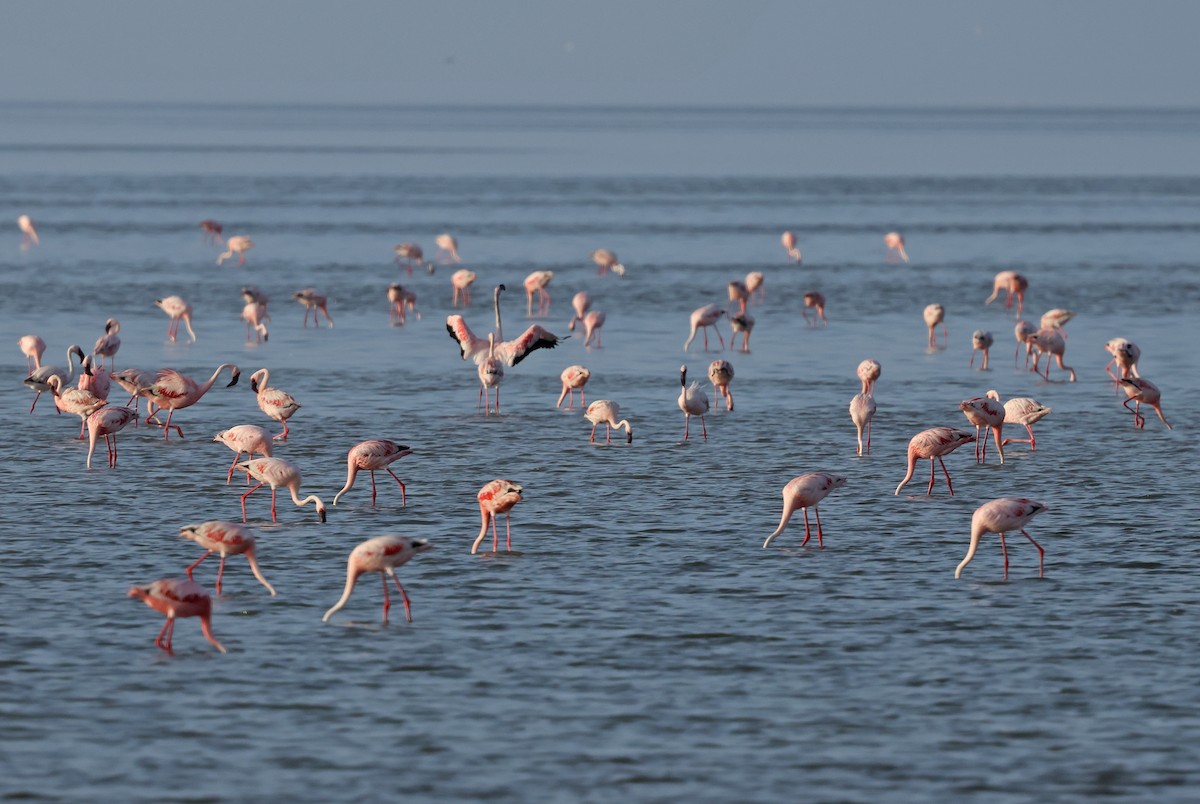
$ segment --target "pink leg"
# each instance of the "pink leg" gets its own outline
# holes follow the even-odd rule
[[[272,497],[271,508],[272,522],[277,522],[276,505],[276,494],[277,490],[276,487],[272,487]]]
[[[1009,562],[1004,535],[1002,532],[999,535],[1004,562],[1004,580],[1008,579]]]
[[[114,435],[106,434],[105,436],[109,454],[109,462],[110,468],[115,468],[117,464],[117,449],[116,436]]]
[[[401,594],[405,610],[406,621],[410,623],[412,622],[411,608],[410,601],[403,587],[395,576],[393,574],[393,580]]]
[[[386,574],[381,573],[381,578],[383,586],[384,600],[382,619],[384,623],[388,623],[388,613],[390,609],[390,596],[388,588]]]
[[[183,438],[182,430],[177,426],[172,427],[171,422],[174,410],[169,410],[167,422],[163,425],[164,429],[164,441],[169,440],[169,433],[172,428],[176,430],[180,438]]]
[[[606,444],[611,444],[611,426],[606,423]]]
[[[171,648],[171,633],[173,630],[174,618],[168,617],[166,622],[157,637],[154,644],[161,649],[169,653],[173,652]]]
[[[274,436],[272,440],[281,440],[286,441],[289,431],[287,419],[283,419],[282,422],[284,426],[284,429],[281,433]]]
[[[807,508],[802,508],[802,513],[804,517],[805,525],[805,537],[802,542],[801,547],[805,546],[809,540],[811,536],[809,522],[807,514]]]
[[[819,508],[814,506],[814,514],[816,519],[818,531],[817,534],[818,536],[819,546],[823,548],[823,534],[820,520],[819,515]]]
[[[506,548],[508,552],[511,552],[511,515],[506,513]]]
[[[215,588],[217,595],[221,595],[222,591],[223,569],[224,570],[226,560],[226,556],[222,555],[220,560],[218,573],[215,585]]]
[[[374,470],[368,470],[372,484],[372,507],[376,506],[376,485],[374,473]]]
[[[1043,567],[1044,569],[1044,550],[1023,528],[1021,532],[1035,547],[1039,553],[1039,577],[1044,577]]]
[[[202,554],[200,558],[187,567],[185,571],[186,575],[189,580],[193,580],[192,574],[194,569],[205,560],[208,556],[212,554],[212,551],[207,551]]]
[[[402,507],[406,507],[406,489],[405,485],[395,474],[390,468],[386,468],[386,470],[397,482],[400,486],[402,493]],[[372,478],[373,480],[373,473]]]
[[[594,422],[591,432],[590,439],[590,443],[595,443],[595,431],[597,426]]]
[[[232,476],[237,464],[241,454],[240,450],[239,452],[235,453],[235,457],[227,474],[227,486],[231,483]],[[249,475],[247,475],[247,480],[249,479]]]
[[[935,472],[934,459],[930,457],[931,475],[929,483],[927,490],[927,496],[931,495],[934,484]]]
[[[494,515],[492,518],[493,542],[493,553],[498,553],[498,535],[496,525],[496,518]]]
[[[705,420],[703,415],[701,415],[702,429],[703,436],[705,440],[707,440],[707,436]]]
[[[690,415],[685,413],[685,431],[684,440],[687,440],[689,437]]]
[[[870,453],[871,437],[871,422],[872,421],[868,420],[867,425],[867,452]]]
[[[940,456],[938,456],[938,461],[942,468],[948,484],[949,492],[953,497],[953,493],[954,494],[950,477],[944,465],[944,462]]]
[[[245,505],[247,497],[255,491],[263,486],[265,483],[260,482],[241,496],[241,502],[243,517],[243,523],[247,522],[246,510]]]

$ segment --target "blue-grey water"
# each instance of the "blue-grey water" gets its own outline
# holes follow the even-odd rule
[[[0,444],[0,793],[25,800],[376,800],[390,797],[566,801],[1194,800],[1200,783],[1200,557],[1195,384],[1200,302],[1200,111],[1152,111],[379,108],[8,104],[0,108],[0,220],[32,215],[43,244],[23,252],[14,222],[0,227],[0,405],[8,429]],[[239,422],[269,426],[246,382],[260,366],[303,404],[277,454],[302,468],[304,491],[331,500],[345,479],[345,451],[364,438],[394,438],[415,450],[393,467],[408,485],[408,508],[384,473],[373,509],[365,476],[322,523],[281,496],[275,525],[265,489],[247,501],[272,599],[238,558],[230,559],[213,626],[230,654],[216,654],[192,619],[178,622],[173,658],[153,647],[162,617],[124,594],[130,585],[180,575],[200,550],[177,536],[181,524],[239,518],[241,485],[224,485],[231,453],[211,435]],[[110,316],[122,322],[118,367],[175,368],[204,380],[220,362],[237,362],[244,378],[175,415],[185,440],[131,427],[119,436],[119,467],[85,469],[76,416],[56,415],[45,396],[32,416],[18,336],[40,333],[56,366],[71,342],[90,348]],[[415,240],[432,256],[439,232],[455,233],[465,265],[479,274],[467,320],[479,335],[491,329],[490,288],[503,281],[506,337],[526,326],[522,279],[533,270],[554,270],[550,329],[565,336],[571,295],[585,289],[607,316],[603,348],[585,351],[580,334],[507,370],[500,418],[476,414],[477,376],[446,335],[451,266],[407,278],[391,260],[393,244]],[[1013,443],[1006,464],[975,465],[967,447],[946,459],[956,490],[924,496],[927,467],[896,497],[908,437],[929,426],[966,424],[956,404],[992,389],[1052,405],[1034,451]],[[1012,313],[983,303],[997,270],[1028,276],[1027,319],[1058,306],[1073,310],[1066,356],[1079,381],[1048,383],[1013,365]],[[348,551],[385,532],[429,539],[435,548],[400,569],[416,621],[381,627],[379,581],[366,577],[343,612],[321,623],[342,588]],[[767,277],[749,353],[683,353],[689,314],[752,270]],[[994,535],[956,582],[974,508],[1001,496],[1030,496],[1050,505],[1028,528],[1047,552],[1043,579],[1028,541],[1011,537],[1008,582]],[[677,369],[685,361],[698,380],[718,355],[733,361],[736,410],[708,416],[708,439],[683,440]],[[826,546],[800,548],[801,517],[765,551],[788,479],[818,469],[849,478],[821,506]],[[1171,432],[1152,413],[1139,431],[1104,372],[1106,340],[1121,335],[1142,347],[1141,373],[1160,387]],[[578,362],[592,369],[587,398],[619,401],[636,439],[592,446],[580,411],[555,410],[561,369]],[[475,491],[497,476],[523,483],[527,497],[512,513],[514,556],[470,556],[479,523]],[[864,357],[882,362],[871,455],[857,458],[847,407]],[[245,266],[219,266],[196,226],[206,217],[256,241]],[[239,288],[253,283],[270,295],[270,342],[245,345]],[[197,343],[165,343],[167,321],[152,301],[173,293],[193,303]],[[336,328],[305,328],[291,293],[309,285],[327,294]],[[422,320],[390,327],[384,290],[394,280],[414,287]],[[934,301],[947,307],[948,347],[929,352],[920,311]],[[807,328],[799,312],[808,289],[828,297],[829,328]],[[990,372],[969,369],[971,331],[996,334]],[[598,277],[588,254],[598,246],[617,250],[629,273]],[[904,231],[912,264],[885,264],[882,235]],[[805,264],[789,265],[778,238],[797,231]],[[211,590],[216,559],[195,574]]]

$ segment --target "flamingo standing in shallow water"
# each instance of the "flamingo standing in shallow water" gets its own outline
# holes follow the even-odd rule
[[[155,381],[156,373],[134,368],[129,368],[110,375],[111,379],[117,382],[122,389],[131,394],[130,400],[125,405],[132,404],[135,416],[135,427],[140,398],[150,396],[148,389],[152,386]]]
[[[452,292],[452,307],[458,307],[460,298],[464,307],[469,307],[471,303],[470,285],[476,281],[476,273],[467,269],[460,269],[451,275]]]
[[[733,366],[727,360],[719,359],[712,362],[708,369],[708,376],[718,397],[723,397],[726,404],[727,411],[732,411],[734,406],[733,399],[729,386],[734,376]]]
[[[495,414],[500,415],[499,398],[499,386],[505,374],[503,363],[495,357],[495,350],[494,333],[489,333],[489,355],[477,367],[477,373],[481,384],[480,391],[480,399],[485,415],[489,415],[491,403],[489,389],[495,389]]]
[[[999,534],[1004,560],[1004,580],[1008,578],[1009,561],[1004,536],[1005,532],[1020,531],[1035,547],[1039,553],[1039,577],[1043,577],[1044,550],[1024,529],[1030,519],[1048,508],[1044,503],[1024,498],[1000,498],[989,502],[977,508],[972,517],[971,536],[968,552],[955,571],[955,579],[959,578],[963,569],[974,558],[980,539],[984,533],[995,533]]]
[[[1069,372],[1069,382],[1075,382],[1076,374],[1073,368],[1064,364],[1064,358],[1066,341],[1062,329],[1045,327],[1036,332],[1031,339],[1035,351],[1033,366],[1033,371],[1038,374],[1038,366],[1040,359],[1043,354],[1047,355],[1045,379],[1049,381],[1050,360],[1051,356],[1055,359],[1059,368]]]
[[[973,364],[975,357],[975,352],[981,351],[983,355],[980,371],[988,371],[989,351],[994,342],[994,336],[989,331],[977,330],[972,333],[972,353],[969,366],[973,368]]]
[[[1017,367],[1017,362],[1021,346],[1024,345],[1026,352],[1026,367],[1028,370],[1034,341],[1033,338],[1038,332],[1038,328],[1030,322],[1023,320],[1019,320],[1014,327],[1014,334],[1016,341],[1016,348],[1014,352],[1014,367]]]
[[[1134,377],[1140,377],[1137,367],[1137,363],[1140,359],[1140,348],[1134,343],[1123,338],[1113,338],[1106,343],[1105,349],[1113,356],[1105,367],[1106,372],[1119,385],[1119,379]],[[1115,361],[1120,374],[1114,374],[1110,368]]]
[[[861,393],[866,394],[873,395],[874,387],[876,382],[881,375],[881,365],[878,361],[871,359],[865,359],[858,365],[856,373],[862,384],[862,388]]]
[[[334,328],[334,323],[327,310],[327,296],[318,293],[314,288],[305,288],[291,295],[306,308],[303,324],[306,328],[309,312],[313,312],[314,327],[319,327],[320,315],[324,314],[330,328]]]
[[[412,311],[419,321],[421,315],[414,309],[417,297],[415,292],[399,284],[394,283],[388,286],[387,295],[390,304],[389,311],[393,325],[403,326],[406,322],[408,311]]]
[[[876,411],[877,407],[872,395],[866,392],[862,392],[852,397],[849,407],[849,413],[856,427],[858,444],[856,454],[860,456],[864,454],[863,434],[864,428],[867,434],[866,453],[870,453],[871,422]]]
[[[256,425],[245,424],[235,426],[217,433],[212,441],[222,443],[235,452],[235,457],[227,473],[227,486],[231,481],[232,477],[243,452],[251,459],[256,452],[266,457],[272,457],[272,450],[273,440],[268,431]],[[246,482],[249,483],[249,475]]]
[[[478,547],[485,537],[488,525],[491,524],[493,535],[493,553],[498,552],[498,536],[495,523],[496,518],[501,514],[506,515],[506,549],[511,553],[511,510],[515,505],[523,500],[523,487],[506,479],[496,479],[484,485],[477,495],[481,516],[481,530],[472,546],[471,553],[476,554]]]
[[[994,390],[989,390],[984,397],[973,398],[960,403],[960,408],[968,420],[976,429],[976,440],[975,454],[977,462],[986,463],[987,439],[981,428],[987,427],[991,429],[1001,464],[1005,463],[1001,439],[1003,426],[1006,419],[1006,410],[1000,402],[999,394]]]
[[[231,379],[226,387],[231,387],[237,383],[240,377],[240,369],[234,364],[226,363],[219,365],[208,381],[201,384],[173,369],[164,369],[158,372],[153,384],[142,390],[148,401],[148,413],[146,423],[164,427],[164,440],[169,440],[170,429],[175,429],[180,438],[184,437],[181,428],[171,424],[173,414],[176,410],[192,406],[207,393],[225,368],[231,369]],[[152,405],[159,410],[164,409],[169,410],[167,422],[163,423],[158,420],[156,411],[149,410]]]
[[[18,346],[21,351],[27,358],[27,372],[31,373],[36,370],[41,368],[41,358],[46,348],[45,342],[40,336],[34,335],[24,335],[18,341]]]
[[[935,477],[934,459],[941,465],[951,496],[953,492],[951,480],[942,458],[962,445],[977,440],[970,432],[949,427],[937,427],[923,431],[912,437],[908,447],[908,466],[906,475],[895,491],[896,496],[912,477],[918,458],[930,460],[931,476],[926,495],[931,495]]]
[[[1014,297],[1017,301],[1017,317],[1021,316],[1023,312],[1023,303],[1024,293],[1028,286],[1028,280],[1018,272],[1009,270],[1000,272],[995,275],[992,294],[985,300],[985,304],[991,304],[1002,290],[1007,292],[1006,309],[1011,309]]]
[[[119,336],[120,328],[120,322],[111,318],[106,321],[105,328],[105,334],[99,337],[94,346],[93,353],[102,358],[108,358],[110,371],[115,368],[115,356],[121,345],[121,340]]]
[[[797,245],[797,238],[794,232],[790,231],[784,231],[781,236],[781,242],[789,257],[798,264],[802,264],[802,254]]]
[[[546,289],[554,276],[554,271],[535,271],[527,276],[523,283],[527,294],[527,316],[533,317],[533,299],[536,292],[538,296],[538,316],[543,317],[548,315],[551,298]]]
[[[267,368],[262,368],[252,374],[250,378],[251,389],[256,393],[256,401],[261,410],[270,418],[283,424],[284,428],[282,432],[274,436],[274,440],[286,440],[289,433],[288,420],[302,407],[289,393],[268,386],[269,380],[269,372]]]
[[[196,336],[191,324],[192,306],[177,294],[159,299],[153,302],[168,315],[170,319],[168,330],[168,339],[171,343],[176,341],[180,321],[184,321],[192,343],[197,340]]]
[[[117,463],[116,434],[137,418],[135,413],[130,407],[103,407],[89,415],[86,420],[89,440],[89,446],[86,463],[86,468],[91,469],[91,462],[99,436],[104,436],[108,454],[108,464],[109,468],[115,468]]]
[[[255,301],[248,301],[244,306],[241,316],[246,323],[246,343],[250,342],[252,333],[255,333],[255,343],[260,343],[269,340],[269,333],[265,322],[269,319],[266,304]]]
[[[687,386],[687,368],[685,364],[680,368],[681,376],[681,383],[682,389],[678,399],[678,405],[685,414],[685,428],[684,441],[689,438],[690,417],[697,416],[701,417],[703,438],[707,440],[706,426],[704,420],[704,415],[710,408],[708,397],[700,387],[699,382],[693,382],[691,386]]]
[[[221,244],[223,237],[223,227],[218,221],[211,219],[205,219],[200,222],[199,227],[201,230],[205,241],[210,243]]]
[[[554,348],[563,340],[539,325],[531,325],[518,338],[507,341],[499,341],[502,332],[498,301],[499,293],[505,288],[500,284],[495,291],[494,297],[496,301],[496,326],[494,350],[486,339],[480,338],[475,335],[460,315],[451,315],[447,317],[446,328],[450,336],[459,346],[462,359],[472,359],[478,364],[488,357],[490,351],[494,351],[494,356],[509,367],[517,365],[532,352],[544,348]]]
[[[383,581],[384,599],[382,620],[387,624],[390,605],[390,597],[387,580],[390,576],[401,594],[407,622],[412,622],[410,599],[395,574],[395,569],[411,560],[417,554],[432,549],[428,541],[395,535],[385,535],[362,542],[351,552],[348,561],[346,586],[340,600],[324,614],[323,622],[328,621],[331,616],[346,605],[360,576],[370,572],[379,572]]]
[[[825,315],[825,307],[826,301],[824,295],[818,292],[806,292],[803,297],[804,305],[802,313],[807,325],[816,326],[818,319],[822,325],[827,325],[828,321]],[[809,308],[815,310],[815,314],[811,319],[808,312]]]
[[[111,376],[103,365],[95,366],[94,355],[86,355],[82,364],[83,371],[78,375],[77,389],[89,391],[99,398],[107,401],[111,384]]]
[[[223,573],[227,557],[237,555],[245,555],[255,577],[269,592],[271,596],[276,596],[276,591],[267,580],[263,577],[256,558],[256,542],[251,530],[243,524],[217,520],[212,520],[197,524],[180,527],[180,537],[195,542],[207,551],[201,557],[187,567],[186,572],[189,582],[193,579],[193,570],[214,552],[220,555],[220,563],[215,585],[217,596],[222,594]]]
[[[254,247],[254,243],[250,237],[242,235],[240,236],[233,236],[229,238],[226,244],[226,251],[219,255],[216,262],[219,267],[226,260],[231,258],[236,254],[238,257],[238,265],[245,265],[245,253]]]
[[[22,383],[26,385],[37,392],[34,399],[29,412],[32,413],[41,394],[52,389],[48,381],[50,377],[58,377],[61,387],[67,387],[74,381],[76,369],[74,362],[75,357],[79,357],[81,369],[86,356],[81,347],[74,344],[67,349],[69,370],[65,370],[52,366],[41,366],[33,371]]]
[[[730,349],[736,348],[736,336],[740,333],[742,336],[742,353],[750,353],[748,344],[749,338],[754,328],[755,320],[753,316],[748,313],[737,315],[730,317],[731,332],[732,330]]]
[[[1019,424],[1025,426],[1030,437],[1026,439],[1005,438],[1001,445],[1006,445],[1010,443],[1030,443],[1032,451],[1036,451],[1036,440],[1032,429],[1032,425],[1052,412],[1051,408],[1043,405],[1035,399],[1026,397],[1017,397],[1009,399],[1003,403],[1005,410],[1005,422]],[[1000,395],[996,394],[993,398],[998,400]]]
[[[376,504],[377,492],[374,472],[381,469],[387,471],[399,484],[402,494],[402,507],[406,507],[406,486],[390,468],[390,463],[413,453],[409,447],[389,440],[378,439],[360,442],[349,450],[347,458],[348,470],[346,484],[335,496],[333,504],[336,506],[341,496],[353,489],[358,471],[365,470],[369,472],[372,485],[372,507]]]
[[[930,304],[924,309],[923,314],[924,320],[929,331],[929,349],[936,349],[935,327],[940,323],[943,329],[943,347],[948,339],[948,333],[944,322],[945,314],[945,308],[939,304]]]
[[[30,216],[26,214],[21,214],[17,220],[18,227],[23,234],[22,245],[22,250],[26,250],[32,245],[40,245],[40,240],[34,224]]]
[[[742,280],[733,280],[728,283],[728,295],[731,306],[736,302],[738,306],[738,314],[745,314],[750,294],[750,290]],[[732,316],[732,307],[727,309]]]
[[[584,387],[590,377],[590,371],[582,365],[572,365],[563,370],[560,376],[563,385],[561,393],[555,407],[560,407],[564,398],[568,399],[568,409],[573,409],[573,390],[579,388],[581,397],[581,406],[586,404],[584,397]]]
[[[413,275],[414,262],[417,266],[421,265],[423,258],[423,250],[419,245],[407,242],[394,246],[395,260],[399,266],[403,259],[409,276]],[[429,273],[433,273],[434,269],[434,265],[431,261],[428,266]]]
[[[909,263],[909,258],[906,251],[904,238],[899,232],[889,232],[884,237],[884,244],[888,251],[887,258],[887,262],[894,262],[897,257],[905,263]]]
[[[601,337],[601,330],[606,319],[606,314],[602,311],[593,310],[588,312],[582,319],[585,330],[585,339],[584,343],[585,349],[596,348],[602,348]]]
[[[577,321],[582,321],[583,317],[591,307],[592,301],[590,294],[585,291],[580,291],[573,296],[572,300],[572,304],[575,314],[568,324],[568,329],[574,331],[574,326]]]
[[[805,537],[800,546],[805,547],[811,536],[807,512],[808,508],[812,508],[816,517],[819,546],[823,547],[823,535],[817,504],[835,489],[845,486],[847,481],[845,477],[823,472],[813,472],[796,477],[783,488],[782,494],[784,501],[783,513],[778,528],[768,536],[762,547],[767,548],[772,540],[784,530],[797,507],[802,510],[805,522]]]
[[[196,617],[200,619],[202,633],[207,640],[223,653],[227,653],[226,649],[214,636],[211,629],[211,598],[201,586],[189,580],[162,579],[143,586],[133,586],[128,593],[129,597],[140,599],[153,609],[165,615],[167,620],[155,641],[155,645],[169,654],[173,654],[172,637],[176,618]]]
[[[272,522],[277,522],[276,505],[276,493],[279,486],[287,487],[296,506],[302,507],[313,501],[320,522],[326,522],[326,509],[321,499],[314,494],[302,499],[299,495],[301,477],[298,467],[280,458],[270,457],[254,459],[237,464],[238,468],[260,482],[240,497],[244,522],[246,522],[246,498],[264,484],[271,485],[271,506]]]
[[[696,336],[698,329],[702,329],[704,338],[704,349],[708,352],[707,328],[711,326],[718,336],[722,349],[726,348],[722,336],[716,325],[719,319],[727,311],[714,304],[709,304],[697,309],[690,314],[690,333],[684,345],[685,353]]]
[[[457,241],[455,237],[447,233],[437,235],[435,239],[435,244],[438,248],[438,257],[443,261],[449,260],[455,263],[462,262],[459,255]]]
[[[598,267],[598,275],[606,275],[610,269],[619,276],[625,275],[625,266],[619,263],[616,253],[608,249],[601,248],[593,251],[591,257]]]
[[[1143,428],[1145,423],[1145,417],[1140,414],[1140,405],[1144,403],[1152,407],[1168,429],[1174,429],[1165,418],[1161,409],[1161,393],[1158,387],[1150,381],[1143,378],[1123,378],[1118,382],[1128,397],[1122,405],[1134,413],[1134,422],[1136,427]],[[1131,401],[1136,402],[1136,407],[1132,409],[1128,406]]]
[[[764,273],[755,271],[747,274],[744,281],[746,287],[750,294],[752,301],[756,297],[760,304],[765,298]]]
[[[585,418],[593,424],[590,437],[590,443],[595,443],[595,432],[597,425],[603,422],[606,426],[606,443],[611,443],[611,429],[620,429],[624,427],[627,433],[627,443],[633,443],[632,431],[630,423],[623,419],[619,421],[620,409],[618,403],[608,400],[597,400],[588,406],[584,414]]]

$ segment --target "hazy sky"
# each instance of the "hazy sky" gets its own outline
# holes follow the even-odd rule
[[[0,99],[235,101],[390,103],[420,102],[491,103],[862,105],[1145,105],[1200,106],[1200,1],[1008,0],[999,3],[958,0],[697,1],[609,0],[473,0],[300,2],[296,0],[80,0],[24,2],[5,1],[0,29]]]

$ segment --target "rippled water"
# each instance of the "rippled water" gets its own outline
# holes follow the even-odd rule
[[[0,792],[23,799],[377,799],[397,795],[508,800],[906,800],[1191,799],[1198,783],[1197,517],[1195,349],[1200,292],[1200,168],[1193,153],[1200,115],[1187,112],[849,112],[841,111],[270,108],[8,105],[0,123],[0,197],[8,219],[27,211],[39,223],[43,246],[21,253],[14,226],[2,258],[0,403],[11,426],[3,444]],[[55,365],[71,342],[91,346],[108,316],[122,321],[119,367],[174,367],[203,380],[222,361],[259,369],[304,404],[278,453],[302,467],[305,489],[330,501],[345,479],[345,450],[364,438],[395,438],[416,451],[393,467],[408,485],[408,508],[383,474],[378,509],[362,481],[322,523],[281,497],[276,525],[262,490],[248,500],[264,573],[281,593],[274,599],[232,558],[213,627],[231,653],[215,654],[192,619],[179,622],[174,658],[152,646],[161,618],[123,594],[131,584],[178,575],[200,552],[177,536],[180,524],[238,516],[241,487],[223,484],[231,454],[210,436],[237,423],[267,424],[245,380],[176,415],[186,440],[133,428],[120,435],[120,467],[86,471],[75,416],[54,416],[46,398],[32,417],[16,337],[39,332]],[[507,371],[500,418],[476,415],[477,378],[445,334],[450,268],[412,277],[423,319],[389,327],[384,288],[404,278],[390,261],[392,244],[413,239],[432,254],[437,232],[455,232],[466,264],[480,275],[468,323],[488,332],[490,287],[504,281],[506,335],[526,326],[520,280],[532,270],[553,269],[551,329],[564,335],[571,294],[584,288],[607,315],[603,349],[584,351],[579,334]],[[975,466],[967,449],[946,459],[957,493],[923,496],[922,468],[905,496],[894,496],[909,436],[932,425],[965,425],[956,403],[989,390],[1037,397],[1055,412],[1037,427],[1039,451],[1011,444],[1006,465]],[[689,314],[752,269],[767,275],[750,354],[732,353],[736,410],[708,417],[709,439],[683,442],[677,370],[684,360],[699,379],[716,354],[682,353]],[[1055,306],[1075,309],[1066,356],[1079,382],[1044,382],[1011,363],[1013,318],[986,298],[994,272],[1010,267],[1029,276],[1028,318]],[[398,572],[412,598],[415,623],[379,626],[379,583],[368,578],[330,624],[320,621],[343,587],[346,555],[360,540],[391,531],[428,539],[436,546]],[[1049,503],[1029,529],[1047,551],[1044,580],[1029,543],[1011,539],[1012,578],[1005,582],[994,536],[956,582],[973,509],[988,499],[1017,494]],[[800,549],[796,525],[764,551],[788,479],[821,468],[850,478],[821,507],[827,547]],[[1104,375],[1104,341],[1119,335],[1137,342],[1174,432],[1152,417],[1138,432]],[[614,398],[634,426],[634,444],[591,445],[580,412],[555,410],[559,371],[579,361],[593,370],[587,398]],[[513,511],[514,556],[471,557],[478,487],[499,475],[524,484],[527,499]],[[883,362],[871,455],[857,459],[847,407],[861,358]],[[195,225],[208,216],[256,239],[246,265],[217,268]],[[243,344],[241,285],[257,284],[272,297],[270,343]],[[175,292],[193,302],[198,343],[164,343],[166,321],[152,300]],[[310,285],[328,293],[336,329],[305,329],[290,293]],[[946,305],[950,345],[929,353],[920,310],[931,301]],[[971,330],[994,331],[993,371],[968,368]],[[827,330],[804,327],[801,295],[816,288],[829,298]],[[586,255],[600,245],[618,251],[629,275],[598,277]],[[913,264],[884,265],[882,233],[904,230]],[[777,237],[787,227],[799,233],[805,266],[787,265]],[[195,577],[210,588],[217,566],[210,558]]]

